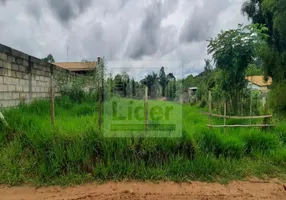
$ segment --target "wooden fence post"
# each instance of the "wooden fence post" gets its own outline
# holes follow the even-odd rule
[[[54,99],[54,90],[53,75],[53,67],[51,64],[50,69],[51,74],[50,77],[50,99],[51,115],[51,123],[54,127],[55,119],[55,114]]]
[[[211,128],[212,125],[212,99],[211,92],[210,90],[208,95],[209,105],[209,124]]]
[[[267,99],[265,96],[264,109],[264,115],[267,115],[268,111]],[[263,124],[268,124],[270,120],[268,118],[264,118],[263,120]]]
[[[148,88],[149,87],[145,86],[145,99],[144,97],[145,101],[145,128],[147,131],[148,127]]]

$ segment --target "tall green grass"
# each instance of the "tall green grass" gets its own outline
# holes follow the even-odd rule
[[[273,130],[263,131],[256,129],[227,129],[226,133],[219,129],[207,129],[208,117],[200,114],[198,109],[187,105],[183,105],[183,126],[182,137],[174,138],[158,138],[142,137],[110,138],[104,137],[103,133],[98,131],[97,124],[97,108],[95,103],[89,102],[75,103],[66,98],[60,98],[55,101],[56,117],[55,127],[51,127],[49,112],[50,107],[48,101],[37,101],[29,105],[21,105],[16,108],[3,111],[10,126],[9,130],[0,125],[0,184],[12,184],[30,183],[37,184],[72,184],[95,180],[120,180],[125,179],[189,181],[187,180],[221,181],[245,178],[249,176],[268,176],[281,177],[286,171],[285,167],[286,161],[286,132],[283,123]]]

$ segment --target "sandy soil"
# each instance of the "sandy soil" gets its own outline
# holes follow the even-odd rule
[[[113,200],[117,199],[154,200],[180,200],[184,199],[201,200],[214,200],[229,199],[233,200],[256,199],[269,199],[286,200],[286,192],[284,184],[276,180],[266,181],[253,180],[248,182],[237,181],[224,185],[217,183],[204,183],[200,182],[184,183],[181,184],[170,182],[151,183],[147,182],[111,182],[103,184],[90,184],[64,188],[58,187],[45,187],[41,188],[23,187],[8,187],[0,186],[0,200],[39,200],[43,199],[62,200]]]

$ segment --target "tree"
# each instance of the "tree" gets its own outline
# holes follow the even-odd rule
[[[132,87],[130,81],[129,75],[125,72],[121,73],[123,74],[117,74],[114,79],[113,83],[114,87],[114,91],[120,95],[121,96],[126,97],[130,95],[131,95],[132,89]]]
[[[130,87],[129,89],[130,83],[129,85],[130,80],[129,75],[125,72],[123,72],[121,76],[122,77],[123,87],[123,93],[124,97],[127,97],[131,92]]]
[[[262,58],[265,75],[273,77],[274,82],[279,82],[284,79],[286,79],[286,69],[285,65],[286,59],[286,28],[285,24],[286,18],[286,0],[248,0],[244,2],[242,8],[242,12],[248,16],[248,18],[252,19],[253,23],[265,24],[268,29],[269,38],[267,41],[269,46],[265,46],[260,52],[260,57]]]
[[[166,90],[165,92],[168,82],[168,80],[165,73],[164,68],[165,67],[161,67],[159,74],[159,82],[162,88],[162,95],[164,98],[166,94]]]
[[[209,41],[208,49],[208,53],[213,55],[212,56],[218,69],[222,70],[222,77],[221,87],[225,98],[231,98],[233,108],[236,112],[240,93],[246,87],[245,72],[248,65],[253,62],[256,56],[256,52],[260,50],[265,43],[265,39],[267,39],[267,34],[264,33],[269,30],[265,26],[257,24],[244,26],[239,25],[237,29],[233,29],[226,31],[222,31],[216,38]]]
[[[258,67],[254,64],[249,64],[247,68],[245,73],[247,77],[248,76],[254,76],[263,75],[263,70],[259,67]]]
[[[54,63],[55,61],[52,54],[48,54],[48,56],[42,59],[43,61],[51,63]]]
[[[211,63],[210,59],[204,59],[205,63],[204,72],[207,73],[211,71],[212,69]]]
[[[136,95],[136,84],[134,78],[132,78],[131,81],[131,92],[133,97],[137,96]]]
[[[124,84],[122,78],[123,77],[119,74],[117,74],[114,79],[114,91],[120,95],[120,96],[124,94]]]
[[[152,95],[150,96],[155,97],[159,88],[158,89],[159,84],[158,83],[158,79],[159,79],[156,73],[152,72],[152,74],[148,74],[144,79],[140,81],[141,83],[142,84],[148,87],[148,95]]]
[[[166,91],[167,89],[166,94],[168,95],[166,95],[169,100],[173,100],[175,99],[177,90],[176,86],[176,82],[177,81],[173,80],[169,82],[168,83],[167,87]]]
[[[174,73],[169,73],[167,76],[168,82],[173,81],[177,80],[176,79],[174,75],[172,74]]]

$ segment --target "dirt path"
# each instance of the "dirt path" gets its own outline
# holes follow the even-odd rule
[[[184,183],[180,184],[171,182],[162,182],[158,183],[138,182],[111,182],[103,184],[90,184],[73,187],[64,188],[58,187],[33,188],[31,187],[17,187],[5,188],[4,186],[0,186],[0,200],[39,200],[43,199],[62,200],[113,200],[117,199],[154,200],[180,200],[184,199],[201,200],[214,200],[229,199],[233,200],[252,199],[269,199],[286,200],[286,190],[281,182],[273,180],[267,182],[254,180],[245,182],[237,181],[226,185],[222,185],[217,183],[204,183],[200,182]]]

